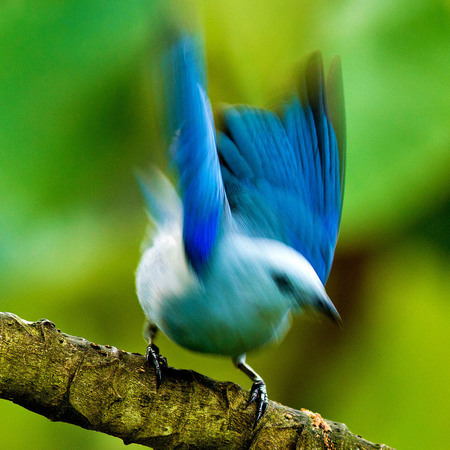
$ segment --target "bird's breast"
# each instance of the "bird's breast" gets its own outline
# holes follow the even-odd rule
[[[289,326],[289,310],[285,308],[278,308],[263,302],[259,303],[257,298],[251,300],[235,292],[219,292],[215,289],[210,291],[206,289],[166,300],[164,310],[160,318],[159,326],[171,339],[180,345],[195,351],[234,356],[256,349],[284,336]]]
[[[239,257],[239,246],[231,245],[226,241],[218,248],[217,257],[213,258],[205,276],[200,280],[187,265],[180,232],[176,233],[160,233],[156,238],[153,246],[144,252],[136,277],[138,298],[147,318],[154,323],[171,339],[182,346],[200,352],[236,356],[255,349],[284,336],[289,326],[289,306],[275,295],[274,288],[261,274],[257,267],[251,264],[243,263]]]

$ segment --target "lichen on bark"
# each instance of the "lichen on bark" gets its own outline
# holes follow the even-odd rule
[[[144,356],[123,351],[108,345],[100,345],[62,332],[51,322],[45,319],[30,323],[10,313],[0,313],[0,398],[12,401],[53,421],[62,421],[115,436],[127,443],[137,443],[157,449],[183,448],[284,449],[390,449],[384,445],[371,443],[350,432],[344,424],[324,420],[319,414],[306,410],[298,411],[271,401],[266,413],[254,429],[254,406],[247,407],[248,392],[233,383],[216,381],[193,371],[167,368],[164,373],[164,383],[157,389],[153,370],[147,366]]]

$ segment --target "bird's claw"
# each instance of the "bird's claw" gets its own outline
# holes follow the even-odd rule
[[[162,378],[162,369],[168,366],[166,358],[160,355],[159,350],[157,346],[153,344],[148,344],[146,352],[146,360],[147,364],[151,366],[155,369],[156,381],[156,385],[157,389],[160,386]]]
[[[253,427],[255,428],[258,423],[260,419],[264,414],[267,409],[268,405],[268,397],[267,393],[266,386],[263,380],[258,381],[254,382],[251,389],[250,393],[250,397],[247,403],[247,408],[250,404],[255,403],[256,405],[256,415]]]

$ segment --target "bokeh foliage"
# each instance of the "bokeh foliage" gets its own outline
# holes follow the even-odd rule
[[[64,331],[131,351],[144,351],[141,335],[143,316],[134,293],[134,273],[145,228],[145,215],[133,172],[153,162],[164,165],[155,97],[159,49],[165,38],[164,23],[195,18],[206,36],[210,93],[214,106],[220,102],[270,105],[277,101],[292,83],[297,62],[309,51],[321,49],[327,62],[337,53],[343,60],[348,132],[347,175],[342,229],[336,259],[327,288],[344,319],[343,331],[299,317],[285,342],[248,358],[266,380],[271,398],[291,406],[319,411],[324,417],[343,422],[368,439],[401,448],[446,448],[449,395],[450,333],[448,328],[450,279],[450,112],[449,3],[442,0],[321,1],[286,0],[282,2],[202,0],[169,3],[145,0],[122,2],[114,0],[45,2],[5,0],[0,7],[0,307],[32,321],[45,316]],[[116,439],[63,424],[55,424],[4,401],[0,402],[1,448],[120,448],[123,444]],[[188,353],[161,337],[160,345],[171,364],[250,386],[226,359]]]

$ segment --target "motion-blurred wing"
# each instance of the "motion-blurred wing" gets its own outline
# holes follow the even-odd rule
[[[326,92],[322,59],[320,53],[316,52],[311,55],[306,64],[304,77],[299,86],[299,96],[286,105],[282,116],[286,132],[296,154],[301,155],[301,176],[305,181],[303,188],[307,194],[307,203],[313,215],[315,226],[303,231],[298,246],[315,268],[323,282],[327,280],[331,267],[340,224],[344,178],[345,148],[345,115],[343,99],[342,78],[339,59],[334,60],[330,69]]]
[[[186,256],[192,266],[199,274],[212,252],[217,235],[219,223],[225,199],[225,195],[217,152],[213,119],[210,104],[205,91],[204,74],[204,64],[197,42],[191,37],[186,36],[179,39],[167,56],[165,63],[166,92],[169,127],[176,135],[172,147],[173,159],[178,170],[183,204],[183,237]]]
[[[329,79],[330,93],[340,98],[333,98],[333,112],[329,111],[326,95],[322,59],[318,52],[309,58],[296,96],[284,107],[280,118],[273,113],[255,108],[245,107],[230,108],[225,111],[225,129],[219,140],[219,149],[222,160],[222,171],[228,198],[232,211],[239,217],[244,217],[250,231],[255,234],[281,240],[291,246],[304,255],[315,269],[324,284],[330,271],[337,238],[341,213],[344,171],[344,149],[345,121],[343,117],[343,99],[339,63],[334,61]]]

